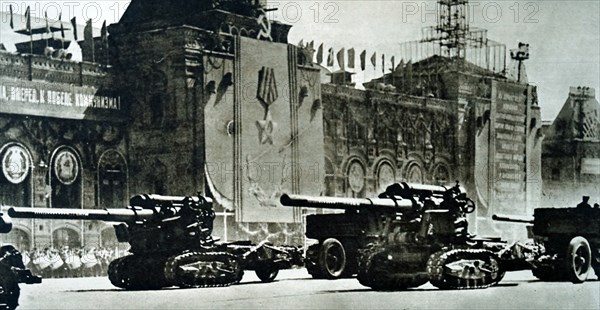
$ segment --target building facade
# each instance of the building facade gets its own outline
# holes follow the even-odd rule
[[[538,206],[542,183],[540,167],[542,138],[539,106],[535,87],[486,70],[464,61],[434,56],[408,66],[399,65],[393,73],[367,83],[364,91],[341,85],[323,85],[326,167],[326,193],[338,196],[362,197],[374,196],[392,182],[406,182],[451,185],[457,180],[467,189],[469,195],[478,205],[471,219],[472,230],[480,234],[498,235],[506,233],[491,221],[491,214],[498,213],[517,215],[531,215],[534,207]],[[507,232],[506,237],[515,237]]]
[[[550,207],[574,207],[582,200],[582,196],[590,196],[590,203],[600,202],[600,190],[598,186],[600,179],[600,106],[595,96],[595,89],[586,87],[571,87],[566,101],[556,118],[545,130],[542,161],[544,185],[542,199],[542,205]]]
[[[104,45],[100,63],[71,61],[39,55],[0,52],[0,155],[4,169],[0,181],[0,201],[3,205],[82,208],[119,208],[125,206],[130,195],[141,193],[180,195],[200,194],[214,197],[216,213],[214,235],[225,240],[269,240],[277,243],[302,244],[304,210],[283,207],[277,202],[281,193],[358,197],[373,196],[393,182],[452,184],[459,179],[479,206],[471,230],[496,235],[500,232],[488,218],[495,212],[526,215],[537,202],[541,185],[540,160],[539,110],[535,87],[461,61],[457,67],[453,58],[435,56],[412,68],[407,76],[405,66],[360,90],[344,85],[322,83],[323,68],[312,62],[314,51],[310,46],[298,46],[287,43],[288,25],[268,20],[263,10],[252,1],[226,1],[205,6],[179,1],[132,1],[119,23],[108,26],[108,39],[91,38]],[[44,247],[115,246],[116,240],[108,223],[75,221],[17,220],[13,232],[0,238],[23,249]],[[84,60],[95,59],[90,41],[80,41]],[[426,71],[436,67],[436,74]]]
[[[0,204],[4,206],[29,206],[43,208],[92,208],[121,207],[127,200],[128,171],[125,139],[126,123],[122,113],[120,96],[112,91],[112,83],[107,71],[97,64],[68,62],[49,58],[42,55],[22,55],[0,52],[0,150],[3,172],[0,178]],[[102,243],[102,234],[109,235],[99,223],[84,223],[74,221],[16,220],[14,230],[3,241],[10,241],[25,249],[38,245],[47,245],[58,243],[73,246],[80,246],[84,243]]]

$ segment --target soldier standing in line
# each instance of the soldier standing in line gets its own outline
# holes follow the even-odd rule
[[[583,196],[582,198],[582,202],[577,205],[576,208],[584,208],[591,209],[591,206],[588,201],[589,201],[590,197],[588,196]]]

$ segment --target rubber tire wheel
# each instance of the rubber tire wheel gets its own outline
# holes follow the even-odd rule
[[[318,257],[318,264],[324,277],[328,279],[337,279],[343,276],[346,267],[346,262],[347,262],[345,250],[341,242],[334,238],[329,238],[324,241],[321,246]]]
[[[257,276],[263,283],[267,283],[272,282],[274,281],[278,274],[279,270],[274,264],[270,263],[261,263],[263,264],[259,264],[255,270],[255,272]]]
[[[566,267],[565,271],[569,280],[573,283],[581,283],[586,280],[591,266],[591,249],[589,243],[585,238],[579,236],[573,238],[568,245],[565,258]]]

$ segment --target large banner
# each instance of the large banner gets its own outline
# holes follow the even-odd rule
[[[324,185],[324,163],[322,113],[320,98],[319,71],[299,68],[296,62],[296,47],[284,44],[239,37],[236,41],[236,47],[231,90],[224,91],[224,95],[232,96],[217,102],[221,77],[208,74],[216,86],[216,95],[206,104],[205,113],[207,138],[220,146],[207,145],[207,170],[212,188],[227,204],[231,203],[235,209],[237,220],[243,222],[296,222],[300,221],[299,210],[280,206],[279,199],[282,193],[300,193],[319,196]],[[217,142],[210,135],[214,131],[222,140]],[[231,146],[231,151],[227,153],[225,145]],[[226,61],[223,66],[228,66]]]
[[[106,110],[108,111],[113,110],[118,112],[121,108],[121,100],[120,96],[114,95],[114,91],[110,90],[100,90],[94,87],[87,87],[55,83],[51,83],[34,81],[26,81],[3,78],[0,78],[0,113],[18,114],[53,117],[57,117],[71,119],[84,119],[89,116],[90,109],[97,111]]]
[[[495,124],[495,169],[494,188],[497,207],[496,211],[506,213],[515,212],[515,210],[525,210],[525,185],[526,181],[525,170],[526,121],[526,109],[527,105],[526,86],[521,84],[497,81],[496,88],[495,107],[496,111]]]

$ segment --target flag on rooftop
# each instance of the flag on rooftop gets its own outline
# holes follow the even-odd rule
[[[374,52],[370,59],[372,64],[375,70],[376,68],[376,52]]]
[[[78,39],[77,29],[76,18],[76,17],[74,17],[71,19],[71,23],[73,28],[73,36],[75,41],[79,40]]]
[[[334,58],[334,53],[333,48],[329,48],[328,52],[327,65],[329,67],[333,67],[334,63],[333,56]]]
[[[318,64],[321,65],[321,64],[323,60],[323,43],[321,43],[318,48],[316,59]]]
[[[354,48],[350,48],[348,51],[348,68],[355,68],[355,50]]]
[[[360,54],[360,67],[362,71],[364,71],[366,67],[366,50],[362,50],[364,51]]]
[[[337,56],[338,63],[341,70],[345,70],[345,50],[343,47],[342,49],[338,51]]]

